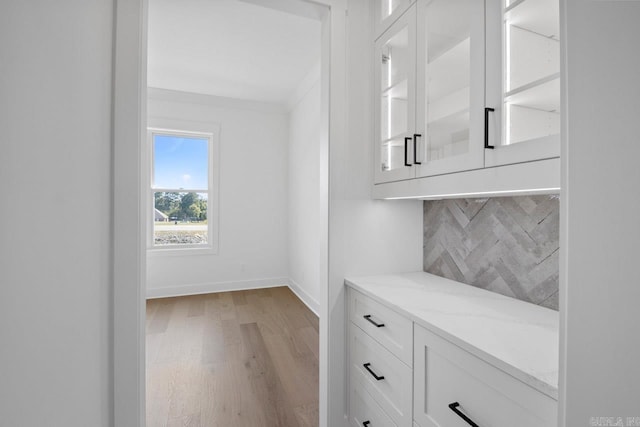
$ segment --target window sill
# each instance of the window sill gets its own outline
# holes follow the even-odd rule
[[[179,256],[190,256],[213,255],[217,255],[217,248],[210,246],[183,246],[181,247],[151,247],[147,248],[147,255],[152,257]]]

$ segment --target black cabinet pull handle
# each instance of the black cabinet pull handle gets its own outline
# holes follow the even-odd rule
[[[485,107],[484,112],[484,148],[487,149],[492,149],[496,148],[492,145],[489,145],[489,112],[494,112],[495,108]]]
[[[378,381],[385,379],[385,377],[383,376],[379,376],[374,372],[371,370],[369,366],[371,365],[370,363],[366,363],[362,366]]]
[[[370,423],[370,421],[366,420],[368,421],[365,421],[362,423],[363,427],[367,427]]]
[[[371,319],[371,315],[364,315],[363,317],[369,322],[376,326],[376,327],[381,328],[379,327],[383,327],[386,325],[383,323],[378,323]]]
[[[413,143],[414,147],[414,164],[419,165],[423,164],[417,160],[417,140],[423,135],[419,134],[415,134],[413,135],[414,145]]]
[[[408,141],[412,139],[411,137],[405,137],[404,140],[404,165],[407,166],[411,167],[413,165],[409,163],[408,162]]]
[[[474,427],[479,427],[476,423],[459,410],[458,407],[461,405],[457,402],[454,402],[448,405],[450,409],[465,421],[471,426]]]

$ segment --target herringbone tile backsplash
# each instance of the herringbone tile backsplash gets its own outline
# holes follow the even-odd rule
[[[424,271],[485,289],[558,310],[559,250],[559,198],[555,196],[534,196],[502,197],[486,199],[455,199],[424,202],[424,246],[423,261]]]

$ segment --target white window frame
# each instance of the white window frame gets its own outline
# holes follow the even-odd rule
[[[218,236],[219,232],[218,221],[219,194],[218,187],[219,155],[219,127],[208,125],[206,130],[201,126],[195,126],[191,124],[186,126],[156,127],[148,127],[147,131],[148,175],[146,186],[147,201],[146,205],[148,209],[146,217],[149,222],[147,237],[147,250],[150,255],[197,255],[218,254]],[[154,174],[154,135],[168,135],[182,137],[206,139],[208,143],[208,189],[188,188],[165,188],[155,187],[153,182]],[[154,239],[155,213],[154,192],[179,192],[207,193],[207,244],[184,244],[156,245]]]

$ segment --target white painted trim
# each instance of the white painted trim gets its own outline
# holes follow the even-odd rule
[[[331,18],[340,13],[340,9],[332,9],[330,13],[325,16],[321,24],[321,73],[320,77],[321,101],[320,144],[319,150],[320,164],[319,172],[320,202],[319,209],[320,213],[319,235],[327,237],[320,239],[319,257],[320,287],[319,345],[319,427],[327,427],[333,424],[330,412],[330,402],[331,385],[330,356],[328,327],[332,314],[330,307],[329,262],[329,229],[330,165],[329,161],[330,139],[331,72],[332,68],[331,61],[331,30],[336,22]]]
[[[346,312],[344,289],[343,260],[335,256],[346,243],[336,234],[344,218],[344,212],[339,209],[344,198],[341,179],[345,179],[341,168],[343,161],[337,154],[343,152],[349,141],[348,137],[347,30],[348,25],[347,12],[347,2],[343,0],[328,0],[331,8],[330,15],[323,24],[321,80],[323,87],[322,96],[322,113],[328,115],[322,125],[328,129],[328,133],[321,143],[321,174],[329,173],[325,176],[321,176],[321,201],[328,203],[321,208],[327,213],[327,221],[321,224],[321,232],[328,234],[328,239],[321,243],[321,279],[320,352],[319,364],[320,368],[319,425],[323,427],[335,427],[348,425],[347,412]]]
[[[291,290],[316,316],[320,317],[320,303],[314,298],[298,284],[292,279],[289,279],[288,284]]]
[[[232,109],[250,110],[254,111],[272,113],[287,113],[287,107],[283,104],[237,99],[204,94],[195,93],[150,87],[148,90],[148,99],[181,103],[193,104]]]
[[[220,292],[235,291],[266,288],[288,286],[290,280],[284,276],[279,278],[269,278],[240,281],[220,282],[213,282],[158,288],[147,289],[146,298],[151,299],[195,295]]]
[[[568,122],[567,117],[568,111],[568,89],[567,22],[567,0],[559,0],[560,26],[560,77],[561,99],[561,110],[564,117],[561,120],[560,156],[561,162],[560,170],[561,176],[559,239],[560,248],[559,253],[559,368],[558,391],[558,427],[567,427],[566,408],[567,397],[566,393],[567,375],[567,314],[569,310],[567,295],[569,242],[568,233],[569,208],[570,195],[568,190],[569,176],[569,169]]]
[[[146,309],[143,292],[146,282],[146,272],[145,239],[146,227],[141,214],[146,199],[141,190],[141,171],[144,161],[142,146],[146,132],[147,0],[126,1],[117,0],[115,6],[114,44],[113,119],[113,161],[112,165],[113,193],[113,303],[112,307],[113,325],[113,426],[145,426],[145,341]]]

